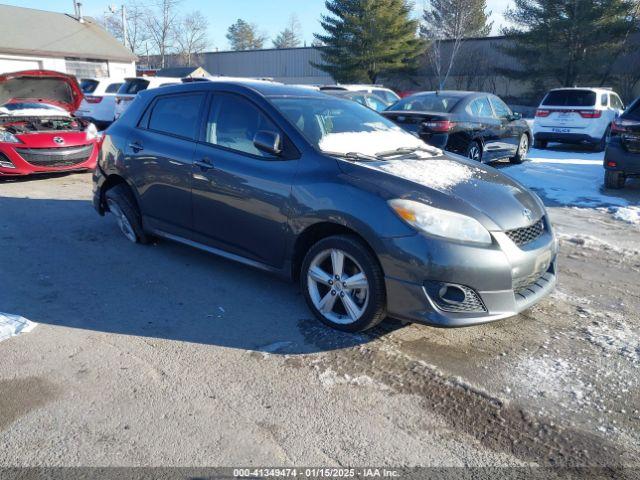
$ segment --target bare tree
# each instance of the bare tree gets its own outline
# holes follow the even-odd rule
[[[449,77],[463,42],[465,38],[489,35],[493,24],[487,21],[491,13],[486,11],[486,0],[430,0],[429,5],[424,10],[421,32],[422,37],[430,43],[427,49],[428,59],[438,81],[438,88],[443,90]]]
[[[161,68],[166,67],[166,56],[174,46],[177,34],[179,13],[177,7],[181,2],[181,0],[158,0],[156,11],[149,9],[146,13],[146,25],[149,35],[149,39],[160,59]]]
[[[207,35],[208,26],[209,26],[207,18],[199,11],[194,11],[185,16],[180,23],[180,29],[177,35],[176,40],[180,54],[186,66],[191,66],[193,61],[194,57],[203,52],[209,45],[209,41]]]
[[[128,47],[134,53],[138,55],[143,55],[145,48],[145,43],[148,39],[148,31],[146,23],[146,10],[144,6],[136,0],[132,0],[125,3],[121,8],[124,8],[125,15],[122,14],[122,10],[113,11],[106,14],[98,20],[105,28],[106,30]],[[125,29],[123,29],[123,17],[125,17],[126,25],[126,39],[122,39]]]

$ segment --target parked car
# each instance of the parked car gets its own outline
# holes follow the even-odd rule
[[[640,98],[637,98],[619,118],[614,121],[611,127],[611,135],[607,146],[604,160],[605,176],[605,187],[616,189],[624,187],[627,178],[640,176]]]
[[[320,86],[319,89],[326,92],[331,91],[339,91],[364,92],[374,94],[381,98],[389,104],[395,103],[401,98],[392,90],[379,85],[368,85],[354,84],[350,85],[346,84],[339,84],[337,85],[328,85]]]
[[[115,119],[118,119],[128,107],[135,98],[138,93],[145,90],[167,86],[176,85],[180,83],[180,79],[169,77],[135,77],[131,78],[126,78],[121,87],[119,88],[116,96]]]
[[[299,278],[309,307],[324,324],[347,331],[364,331],[388,316],[442,326],[465,326],[501,319],[525,310],[550,292],[555,284],[557,243],[546,210],[537,196],[497,170],[460,157],[452,157],[422,142],[375,112],[356,103],[292,86],[253,82],[242,83],[198,82],[141,92],[138,99],[106,133],[94,179],[94,206],[100,214],[111,211],[128,241],[146,244],[152,236],[173,240],[293,279]]]
[[[571,144],[588,144],[598,151],[604,150],[609,136],[611,124],[624,110],[624,106],[619,96],[614,92],[608,89],[596,88],[563,88],[552,90],[546,94],[536,112],[533,129],[535,148],[546,148],[549,142],[555,142]]]
[[[359,103],[378,112],[384,111],[390,104],[381,98],[374,94],[365,92],[357,92],[334,90],[325,90],[323,93],[358,102]]]
[[[82,101],[83,94],[74,76],[48,70],[31,70],[0,75],[0,177],[64,171],[94,169],[97,160],[99,135],[95,125],[73,115]]]
[[[115,117],[116,93],[125,81],[123,79],[109,78],[83,78],[80,83],[84,98],[76,112],[76,116],[86,119],[95,124],[98,128],[103,129],[107,127],[114,121]]]
[[[502,159],[508,159],[513,163],[520,163],[525,160],[531,144],[532,134],[528,125],[518,113],[514,113],[499,97],[488,93],[456,91],[437,91],[435,92],[423,92],[406,97],[390,107],[383,113],[386,117],[431,145],[462,155],[479,162],[490,162]]]

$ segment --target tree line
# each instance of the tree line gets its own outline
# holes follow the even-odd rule
[[[313,45],[321,48],[322,62],[314,65],[340,82],[375,83],[381,78],[399,74],[410,77],[426,66],[439,88],[444,88],[451,79],[465,42],[471,38],[488,36],[494,31],[486,0],[427,0],[417,16],[415,6],[410,0],[325,0],[327,12],[320,19],[321,33],[315,33]],[[579,83],[603,85],[612,80],[613,66],[632,51],[631,37],[639,30],[640,0],[516,0],[504,15],[509,25],[499,31],[510,41],[500,51],[513,60],[509,68],[501,67],[498,73],[508,78],[528,82],[534,91],[544,90],[547,85],[572,86]],[[182,0],[158,0],[153,7],[146,7],[137,0],[128,0],[126,4],[126,30],[122,24],[122,17],[116,12],[101,19],[109,31],[119,38],[137,55],[157,54],[163,67],[168,54],[178,54],[185,65],[191,65],[198,54],[211,47],[207,37],[208,19],[199,11],[181,14],[179,10]],[[226,36],[232,50],[247,50],[267,48],[292,48],[302,46],[302,30],[297,17],[292,15],[281,32],[272,40],[254,23],[239,19],[228,28]],[[636,54],[634,64],[625,66],[627,87],[635,87],[640,81],[640,54]],[[486,59],[473,57],[463,60],[469,64],[486,64]]]

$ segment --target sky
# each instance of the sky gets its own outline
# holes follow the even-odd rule
[[[209,30],[210,50],[227,50],[229,46],[225,35],[228,27],[239,18],[257,24],[260,30],[272,39],[285,27],[291,14],[296,14],[301,24],[304,41],[309,45],[313,39],[313,33],[321,30],[318,22],[322,14],[326,12],[324,0],[182,0],[180,7],[185,13],[199,9],[209,20]],[[69,13],[73,13],[73,0],[8,0],[1,3],[17,6]],[[84,15],[98,17],[104,15],[110,5],[120,8],[121,0],[81,0]],[[494,33],[499,33],[499,27],[505,23],[502,14],[512,0],[487,0],[488,7],[493,13]],[[424,4],[424,0],[415,0],[417,17]],[[145,5],[154,6],[158,0],[139,0]]]

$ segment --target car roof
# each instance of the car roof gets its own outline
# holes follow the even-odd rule
[[[616,93],[611,88],[595,87],[564,87],[560,88],[557,88],[549,90],[549,92],[560,91],[574,90],[579,91],[592,91],[598,93]]]
[[[409,97],[432,94],[449,96],[454,97],[462,98],[470,96],[474,96],[493,95],[493,94],[486,92],[465,91],[449,90],[441,90],[439,91],[423,91],[414,93]]]
[[[164,92],[186,92],[199,89],[214,90],[227,87],[232,87],[237,90],[244,90],[247,92],[253,92],[268,98],[281,97],[303,97],[326,98],[326,93],[304,87],[292,85],[286,85],[281,83],[266,81],[245,79],[241,80],[217,81],[203,81],[183,83],[164,87],[162,88]]]

